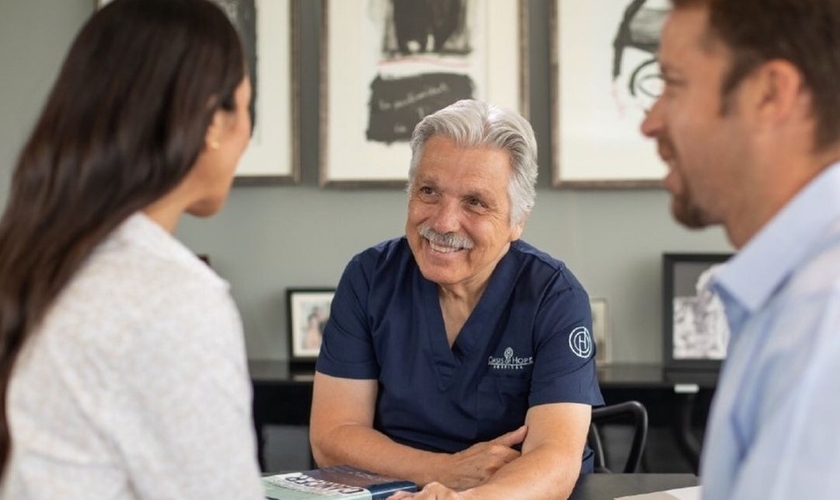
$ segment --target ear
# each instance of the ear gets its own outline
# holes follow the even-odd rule
[[[205,148],[212,150],[219,149],[226,116],[223,110],[217,109],[214,113],[205,135]]]
[[[755,75],[751,78],[751,104],[756,112],[761,123],[768,125],[777,125],[785,122],[796,116],[807,116],[810,112],[810,101],[806,92],[803,77],[799,70],[788,61],[780,60],[771,60],[761,65],[757,70]]]
[[[526,217],[520,222],[511,228],[511,235],[510,240],[511,242],[520,239],[522,234],[524,230],[525,222],[527,219],[527,214]]]

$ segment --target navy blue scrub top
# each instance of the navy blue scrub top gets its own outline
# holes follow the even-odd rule
[[[454,453],[479,442],[491,440],[522,425],[529,407],[547,403],[572,402],[596,406],[603,405],[594,362],[594,343],[591,337],[591,310],[587,292],[562,262],[522,241],[515,241],[495,269],[483,295],[450,349],[439,303],[437,285],[423,277],[404,237],[387,241],[356,255],[346,267],[335,293],[316,368],[320,372],[334,377],[379,380],[374,427],[401,444],[428,451]],[[591,449],[584,452],[582,472],[592,472]]]

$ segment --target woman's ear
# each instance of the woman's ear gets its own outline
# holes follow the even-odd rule
[[[205,147],[211,150],[215,150],[219,149],[224,125],[225,115],[221,109],[217,109],[214,113],[205,135]]]

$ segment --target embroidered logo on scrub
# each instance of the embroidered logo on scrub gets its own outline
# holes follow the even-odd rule
[[[489,358],[488,365],[493,369],[499,369],[522,370],[526,366],[533,364],[533,357],[516,357],[512,348],[508,346],[503,353],[504,357],[496,357],[490,356]]]
[[[574,354],[582,358],[588,358],[592,354],[593,344],[590,333],[586,327],[581,326],[576,328],[570,333],[569,340],[569,344],[570,348]]]

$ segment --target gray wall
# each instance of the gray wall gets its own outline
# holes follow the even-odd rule
[[[176,233],[193,251],[210,254],[215,269],[230,282],[244,321],[250,359],[285,359],[287,355],[285,293],[287,287],[334,286],[347,260],[358,250],[403,232],[405,195],[401,190],[348,190],[322,189],[317,186],[318,142],[317,126],[318,32],[320,4],[314,0],[303,0],[298,21],[302,36],[301,135],[302,183],[292,186],[235,187],[224,210],[212,220],[183,219]],[[538,201],[523,238],[565,261],[593,295],[608,299],[615,361],[656,362],[661,358],[660,260],[662,251],[731,251],[720,229],[691,233],[674,224],[668,212],[668,194],[660,190],[559,190],[550,188],[548,10],[549,0],[530,0],[531,117],[541,149]],[[5,205],[11,172],[18,151],[36,117],[72,36],[92,10],[93,0],[0,0],[0,201]]]

